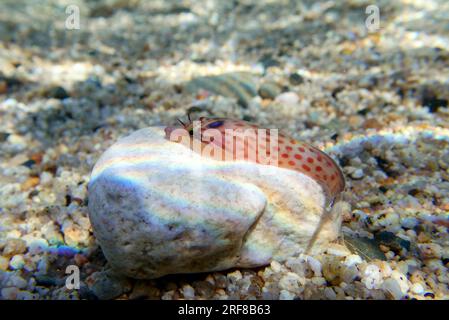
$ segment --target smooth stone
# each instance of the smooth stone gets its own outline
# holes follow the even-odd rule
[[[101,300],[109,300],[117,297],[129,289],[130,285],[128,280],[119,276],[114,275],[114,273],[107,271],[101,271],[90,275],[93,280],[93,284],[89,288],[96,297]]]
[[[297,86],[298,85],[302,84],[304,81],[303,77],[300,74],[296,73],[292,73],[291,75],[290,73],[289,80],[290,84]]]
[[[280,94],[275,98],[275,102],[288,106],[294,106],[298,105],[299,101],[299,97],[296,93],[292,92],[285,92]]]
[[[135,278],[156,278],[169,274],[202,272],[223,270],[235,267],[254,267],[266,265],[273,261],[281,261],[304,252],[310,246],[310,253],[324,250],[329,242],[337,238],[341,224],[342,203],[338,202],[331,212],[324,211],[325,196],[320,185],[310,178],[296,171],[243,161],[223,162],[204,157],[180,144],[167,141],[163,128],[145,128],[119,140],[104,153],[94,167],[89,185],[89,215],[95,236],[112,268],[118,273]]]
[[[273,82],[268,82],[261,84],[258,91],[259,96],[264,99],[268,99],[272,100],[276,98],[282,91],[282,89],[280,86]]]
[[[390,294],[393,299],[397,300],[401,299],[404,295],[404,294],[401,289],[401,287],[397,280],[395,279],[389,278],[384,281],[382,285],[382,289]]]

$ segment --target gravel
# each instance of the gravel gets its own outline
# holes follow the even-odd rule
[[[381,29],[370,34],[365,27],[365,9],[370,1],[352,1],[350,6],[338,1],[281,1],[207,2],[183,1],[181,8],[177,1],[133,1],[131,6],[115,0],[71,1],[81,8],[81,30],[64,30],[65,8],[59,1],[4,0],[0,6],[0,250],[0,299],[409,299],[428,300],[449,298],[449,238],[448,233],[449,199],[449,126],[448,91],[449,31],[445,22],[449,11],[449,2],[441,0],[404,2],[400,4],[381,1]],[[262,126],[281,129],[293,137],[313,144],[331,154],[343,168],[348,188],[343,196],[353,209],[343,220],[343,239],[321,254],[312,256],[303,254],[253,270],[228,270],[207,274],[170,276],[150,281],[118,278],[110,275],[106,260],[95,241],[87,214],[87,185],[92,167],[102,152],[120,137],[142,127],[174,124],[193,106],[198,108],[192,115],[213,115],[251,120]],[[185,83],[195,78],[242,71],[254,73],[258,86],[269,83],[263,95],[252,97],[244,108],[235,97],[184,90]],[[384,254],[371,257],[345,244],[349,237],[362,237],[365,244]],[[77,265],[80,271],[80,290],[69,290],[65,285],[68,265]]]

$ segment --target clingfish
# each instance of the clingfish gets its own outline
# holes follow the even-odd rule
[[[297,171],[313,179],[321,185],[328,198],[330,205],[343,190],[345,186],[345,180],[339,167],[332,158],[325,153],[309,144],[295,140],[280,133],[275,129],[264,129],[245,121],[222,118],[210,118],[202,117],[197,121],[190,121],[190,116],[188,124],[181,122],[182,128],[170,127],[165,128],[166,138],[171,141],[181,143],[204,156],[223,161],[236,161],[241,160],[254,162],[267,165],[274,165],[283,168]]]

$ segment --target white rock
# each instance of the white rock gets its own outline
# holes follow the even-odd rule
[[[382,289],[389,293],[393,298],[397,300],[402,298],[404,295],[398,282],[394,279],[392,278],[388,278],[390,279],[385,280],[382,285]]]
[[[322,273],[322,267],[320,261],[310,256],[307,256],[307,261],[310,268],[314,273],[315,276],[320,277],[321,277]]]
[[[355,265],[351,265],[351,266],[345,268],[342,273],[342,280],[347,283],[350,283],[356,278],[360,275],[359,271]]]
[[[332,243],[327,246],[326,251],[329,254],[341,257],[347,256],[351,254],[351,252],[344,246],[336,243]]]
[[[12,257],[9,263],[10,268],[14,270],[21,269],[22,269],[25,264],[25,262],[23,256],[24,255],[16,255]]]
[[[408,292],[409,288],[408,280],[406,276],[402,273],[398,271],[394,270],[391,275],[391,278],[395,279],[398,283],[400,286],[402,294],[404,295]]]
[[[364,175],[364,173],[362,169],[359,168],[355,170],[351,175],[352,178],[357,179],[361,179]]]
[[[121,139],[105,152],[94,167],[89,185],[89,215],[95,235],[112,267],[122,274],[137,278],[156,278],[167,274],[201,272],[227,269],[233,267],[254,267],[268,264],[273,260],[281,261],[305,251],[318,227],[320,228],[313,246],[313,252],[321,251],[331,241],[336,239],[341,221],[333,212],[323,215],[325,196],[320,185],[299,172],[281,168],[242,161],[225,162],[203,157],[182,145],[166,140],[163,128],[145,128]]]
[[[288,106],[294,106],[298,104],[299,102],[299,98],[297,94],[293,92],[285,92],[280,94],[275,98],[275,102]]]
[[[382,274],[381,269],[377,266],[373,264],[368,264],[370,265],[367,265],[362,274],[362,283],[369,289],[379,289],[382,283]]]
[[[327,299],[332,300],[336,300],[337,298],[337,296],[335,292],[332,288],[328,287],[327,286],[324,290],[324,294]]]
[[[347,256],[344,261],[344,265],[350,267],[348,266],[352,266],[356,264],[361,264],[363,261],[361,257],[358,255],[352,254],[348,256]]]
[[[305,260],[302,256],[298,257],[290,257],[286,262],[286,266],[289,268],[294,272],[300,276],[304,277],[306,272],[307,266],[307,264]],[[269,268],[265,269],[266,270]]]
[[[296,296],[292,293],[286,290],[281,290],[279,297],[279,300],[293,300],[295,297]]]
[[[194,299],[195,297],[195,293],[194,288],[189,285],[184,285],[182,288],[182,293],[185,299]]]
[[[48,243],[46,239],[40,238],[39,239],[35,239],[29,242],[29,252],[34,255],[42,253],[48,246]]]
[[[418,223],[418,220],[416,218],[412,217],[406,217],[401,219],[401,223],[402,227],[409,229],[413,229]]]
[[[277,261],[272,261],[270,265],[270,266],[273,271],[273,272],[278,273],[282,270],[282,265]]]
[[[327,284],[325,283],[327,283],[325,278],[321,277],[312,277],[311,280],[312,283],[317,286],[323,286]]]
[[[420,252],[421,257],[425,259],[434,258],[441,258],[442,254],[442,250],[441,246],[435,243],[426,243],[422,244],[418,244],[419,254]]]
[[[414,294],[421,295],[423,294],[425,289],[424,288],[420,283],[414,283],[411,288],[411,290]]]
[[[298,286],[301,280],[300,276],[294,273],[290,272],[289,272],[281,278],[279,282],[279,288],[282,289],[294,292],[298,289]]]

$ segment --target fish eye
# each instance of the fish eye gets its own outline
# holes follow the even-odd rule
[[[192,136],[193,136],[193,128],[189,130],[189,135]]]
[[[208,128],[216,128],[221,126],[222,124],[223,126],[224,121],[217,121],[210,123],[208,126]]]

